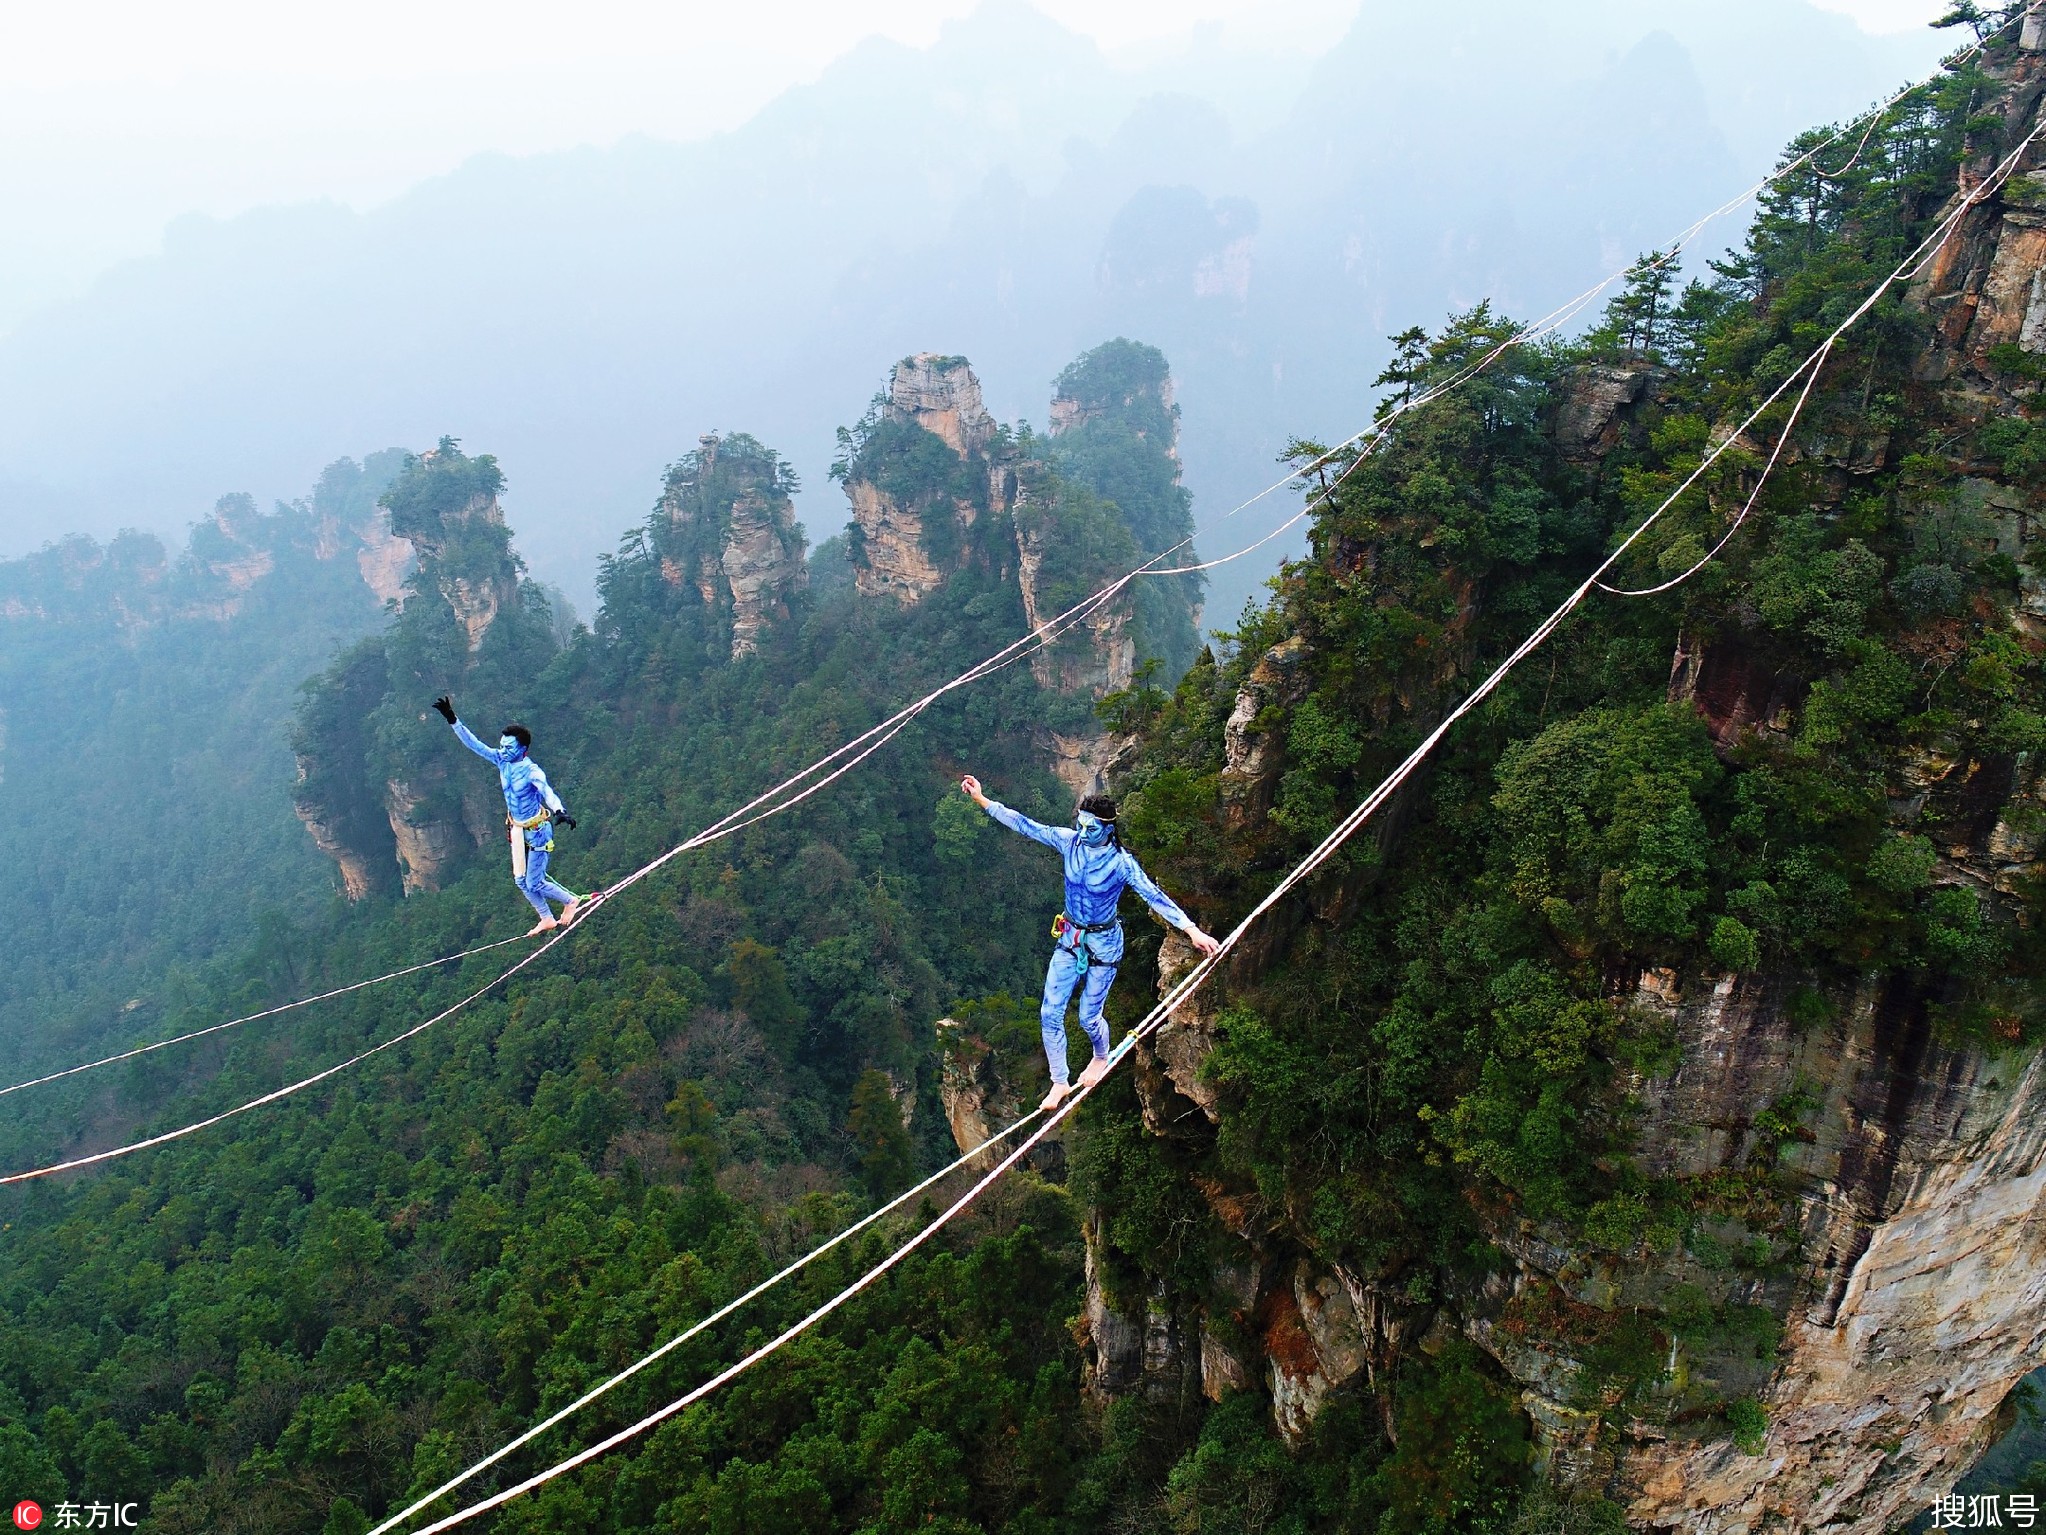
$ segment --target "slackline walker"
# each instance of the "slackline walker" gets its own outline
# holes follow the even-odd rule
[[[1110,1054],[1109,1070],[1166,1023],[1211,975],[1250,927],[1329,860],[1411,777],[1453,727],[1476,708],[1596,590],[1612,591],[1604,579],[1683,496],[1803,377],[1805,400],[1833,347],[1872,310],[1889,289],[1914,274],[1949,242],[1967,214],[1997,192],[2046,131],[2043,120],[1976,190],[1963,197],[1918,248],[1887,276],[1817,349],[1701,461],[1700,465],[1602,561],[1556,610],[1431,731],[1412,753],[1220,941],[1214,953],[1204,955]],[[802,1319],[695,1388],[635,1422],[525,1480],[418,1529],[415,1535],[438,1535],[596,1459],[687,1408],[815,1326],[907,1258],[972,1203],[1070,1114],[1108,1072],[1091,1082],[1084,1080],[1040,1125],[958,1199],[879,1264]],[[414,1513],[541,1431],[538,1427],[377,1527],[370,1535],[385,1535]],[[1002,1139],[1038,1115],[1032,1114],[992,1139]],[[589,1401],[623,1378],[623,1374],[592,1390]],[[1780,456],[1781,442],[1764,473],[1765,480]],[[963,1157],[937,1177],[965,1165]]]
[[[1079,1020],[1093,1054],[1079,1081],[1089,1088],[1109,1070],[1110,1036],[1103,1009],[1124,953],[1124,936],[1117,909],[1125,889],[1134,890],[1166,925],[1182,932],[1202,955],[1213,955],[1221,947],[1154,882],[1119,839],[1116,801],[1102,794],[1081,799],[1073,829],[1046,826],[988,797],[971,774],[961,780],[961,790],[998,825],[1059,852],[1064,871],[1064,908],[1051,926],[1054,946],[1044,983],[1040,1013],[1041,1033],[1053,1084],[1040,1109],[1053,1111],[1071,1091],[1064,1017],[1076,990],[1080,993]]]
[[[574,830],[578,826],[540,766],[531,757],[532,734],[519,722],[503,725],[497,747],[486,746],[458,717],[450,696],[442,694],[433,704],[465,748],[497,767],[504,800],[514,881],[540,918],[528,936],[536,936],[573,923],[586,900],[553,881],[548,874],[556,824]],[[563,906],[558,920],[551,907],[554,903]],[[601,899],[601,891],[588,899]]]

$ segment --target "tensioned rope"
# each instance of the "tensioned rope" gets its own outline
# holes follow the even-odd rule
[[[0,1097],[209,1036],[215,1033],[336,998],[439,966],[451,964],[525,940],[531,934],[521,934],[401,968],[392,972],[214,1024],[193,1031],[0,1088]]]
[[[1453,727],[1474,710],[1585,601],[1620,560],[1803,375],[1816,376],[1825,356],[1894,286],[1947,244],[1967,214],[1998,190],[2046,130],[2043,120],[1977,189],[1965,196],[1915,251],[1875,288],[1826,341],[1755,409],[1739,429],[1725,437],[1683,483],[1630,533],[1544,622],[1439,723],[1394,771],[1228,933],[1215,954],[1198,962],[1111,1053],[1111,1071],[1142,1040],[1163,1026],[1210,976],[1252,925],[1328,861],[1414,774]],[[635,1422],[519,1483],[421,1528],[416,1535],[436,1535],[531,1491],[625,1443],[703,1398],[812,1328],[901,1263],[966,1208],[1055,1128],[1094,1088],[1082,1085],[1035,1131],[953,1203],[892,1254],[813,1311],[702,1384]],[[388,1532],[398,1519],[377,1528]]]
[[[1006,1128],[993,1133],[973,1149],[728,1302],[621,1371],[596,1386],[368,1531],[366,1535],[382,1535],[557,1425],[786,1280],[979,1159],[1043,1112],[1036,1108]]]
[[[1633,268],[1611,274],[1540,321],[1521,330],[1444,383],[1401,403],[1372,427],[1362,429],[1294,473],[1272,483],[1209,524],[1210,531],[1322,467],[1368,437],[1372,440],[1335,482],[1346,479],[1400,417],[1444,395],[1491,366],[1510,349],[1560,330]],[[529,933],[409,965],[384,974],[0,1088],[2,1096],[77,1075],[382,984],[524,940]],[[1644,265],[1651,271],[1673,265],[1707,227],[1755,198],[1769,186],[1796,173],[1865,122],[1861,143],[1847,165],[1827,176],[1837,178],[1858,161],[1882,116],[1930,82],[1919,82],[1906,87],[1691,225],[1672,242],[1668,252]],[[1175,567],[1159,567],[1159,562],[1190,546],[1201,534],[1197,531],[1057,619],[1015,642],[1015,647],[1032,643],[1050,626],[1083,617],[1139,576],[1166,577],[1205,572],[1237,560],[1276,540],[1308,516],[1318,502],[1311,498],[1300,510],[1253,543],[1219,559]],[[976,668],[831,753],[733,813],[742,817],[881,732],[888,736],[952,687],[965,686],[987,673]],[[1943,62],[1942,70],[1952,69],[1983,51],[2000,32],[2018,24],[2014,20]],[[779,807],[731,829],[742,829],[787,807]],[[1006,664],[1007,648],[981,665]],[[636,873],[613,890],[637,881]]]
[[[1720,540],[1701,558],[1681,574],[1658,585],[1636,589],[1624,589],[1599,581],[1599,588],[1611,595],[1626,598],[1639,598],[1661,594],[1683,584],[1716,560],[1741,529],[1759,502],[1763,490],[1774,472],[1818,381],[1835,342],[1830,339],[1785,382],[1787,386],[1802,374],[1806,381],[1762,472],[1741,510]]]

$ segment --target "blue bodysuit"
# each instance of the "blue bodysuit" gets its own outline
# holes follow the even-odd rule
[[[497,767],[508,813],[526,839],[525,873],[517,881],[521,890],[543,918],[553,917],[550,901],[566,905],[580,899],[547,876],[553,845],[551,814],[566,809],[543,771],[517,742],[495,748],[485,744],[457,719],[451,728],[464,746]]]
[[[1124,950],[1124,935],[1116,912],[1125,887],[1132,889],[1167,923],[1185,932],[1196,926],[1142,868],[1134,856],[1114,841],[1106,824],[1090,819],[1088,830],[1050,827],[997,802],[989,801],[986,811],[998,824],[1060,852],[1064,864],[1066,928],[1050,959],[1040,1012],[1042,1035],[1054,1082],[1064,1086],[1069,1081],[1064,1018],[1075,987],[1084,979],[1078,1016],[1097,1060],[1108,1057],[1110,1036],[1102,1012]]]

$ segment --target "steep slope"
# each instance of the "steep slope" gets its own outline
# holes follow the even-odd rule
[[[1300,1509],[1330,1477],[1368,1475],[1388,1529],[1496,1528],[1528,1472],[1581,1519],[1681,1531],[1883,1530],[1922,1511],[1993,1439],[2046,1334],[2036,753],[2042,734],[2038,580],[2031,567],[2039,377],[2037,151],[2008,188],[1968,214],[1962,235],[1838,351],[1756,518],[1715,565],[1670,597],[1596,603],[1459,732],[1375,828],[1237,961],[1226,988],[1162,1032],[1079,1153],[1089,1195],[1089,1384],[1189,1446],[1152,1510],[1246,1507],[1263,1421],[1298,1449],[1279,1475]],[[2046,58],[2005,43],[1873,133],[1862,160],[1781,188],[1715,284],[1675,296],[1644,276],[1582,346],[1522,357],[1403,426],[1318,512],[1313,553],[1219,663],[1195,668],[1129,774],[1131,834],[1221,910],[1240,909],[1459,696],[1950,208],[2038,124]],[[1634,560],[1627,586],[1682,574],[1729,528],[1787,418],[1779,409]],[[1457,318],[1412,361],[1417,383],[1448,375],[1506,328],[1485,309]],[[1188,1402],[1215,1401],[1194,1443]]]

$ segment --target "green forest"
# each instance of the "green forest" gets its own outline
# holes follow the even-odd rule
[[[1682,1054],[1666,1020],[1625,1000],[1644,971],[1765,978],[1799,1028],[1822,1029],[1870,987],[1902,999],[1937,1040],[2019,1058],[2045,1037],[2036,883],[1986,891],[1940,876],[1952,848],[1984,838],[2046,734],[2039,639],[2015,619],[2038,584],[1980,485],[2032,500],[2046,481],[2046,372],[2015,346],[1994,359],[2020,409],[1967,420],[1918,371],[1932,322],[1898,289],[1835,350],[1785,463],[1724,555],[1666,597],[1595,600],[1448,739],[1427,770],[1240,953],[1215,989],[1201,1113],[1152,1069],[1113,1075],[1061,1137],[915,1257],[760,1368],[634,1443],[477,1523],[496,1532],[1237,1533],[1620,1530],[1622,1510],[1593,1489],[1555,1490],[1513,1381],[1446,1316],[1508,1271],[1500,1232],[1517,1221],[1631,1276],[1603,1305],[1530,1283],[1504,1307],[1501,1333],[1575,1350],[1571,1405],[1589,1423],[1756,1450],[1800,1252],[1788,1169],[1820,1102],[1792,1091],[1756,1119],[1742,1163],[1689,1178],[1637,1156],[1641,1096]],[[355,1535],[957,1154],[944,1095],[947,1050],[985,1050],[1015,1103],[1043,1091],[1034,1002],[1058,899],[1056,861],[973,812],[958,776],[1055,825],[1073,813],[1048,742],[1092,730],[1113,738],[1124,842],[1207,929],[1229,929],[1909,252],[2001,129],[1992,76],[1966,65],[1769,192],[1739,248],[1685,281],[1652,256],[1584,334],[1522,348],[1389,429],[1369,456],[1294,443],[1313,544],[1229,630],[1201,634],[1198,577],[1141,584],[1126,613],[1133,666],[1092,692],[1024,663],[941,699],[877,756],[799,807],[665,866],[500,990],[332,1082],[150,1153],[0,1192],[0,1491],[42,1501],[142,1501],[150,1531]],[[0,568],[5,782],[37,803],[28,851],[49,882],[0,1010],[9,1081],[524,930],[491,779],[429,709],[447,691],[482,736],[516,716],[573,814],[555,868],[578,891],[608,884],[1028,631],[1025,592],[1058,607],[1193,533],[1163,355],[1121,339],[1079,357],[1055,385],[1071,423],[960,450],[883,401],[841,436],[840,477],[916,515],[932,587],[908,604],[861,589],[879,553],[860,523],[808,550],[785,513],[795,476],[773,448],[737,432],[678,455],[649,514],[604,561],[587,626],[527,576],[496,503],[518,466],[473,443],[336,464],[306,501],[265,514],[231,497],[176,561],[146,540],[67,544]],[[0,1126],[0,1172],[104,1148],[241,1104],[413,1025],[501,970],[497,952],[16,1097]],[[1266,1374],[1214,1392],[1185,1367],[1112,1391],[1088,1377],[1089,1282],[1116,1314],[1202,1323],[1252,1359],[1279,1334],[1235,1302],[1230,1218],[1366,1281],[1415,1320],[1408,1347],[1282,1434]],[[641,1416],[831,1296],[915,1226],[908,1216],[866,1233],[499,1468],[507,1483]],[[1777,408],[1628,559],[1628,587],[1683,574],[1720,539],[1789,415]],[[1457,376],[1519,327],[1486,304],[1398,336],[1386,405]],[[418,554],[400,601],[376,598],[347,539],[379,507]],[[1156,997],[1162,930],[1130,902],[1117,1032]],[[1634,391],[1594,448],[1564,432],[1590,378]],[[1959,763],[1900,825],[1891,805],[1904,764]],[[1758,699],[1744,733],[1721,730],[1725,689]],[[1685,654],[1708,656],[1695,698],[1672,691]]]
[[[207,958],[267,949],[278,963],[277,934],[320,903],[329,882],[324,864],[290,816],[293,769],[285,734],[302,680],[382,620],[377,599],[359,578],[353,552],[323,551],[323,530],[369,513],[404,456],[392,451],[334,465],[306,500],[262,514],[246,495],[226,496],[175,559],[151,536],[127,533],[104,546],[80,537],[0,567],[0,711],[0,783],[33,812],[16,819],[16,848],[40,895],[15,911],[20,946],[0,1002],[0,1054],[13,1080],[45,1062],[95,1048],[118,1013],[125,1034],[151,1035],[186,996],[197,1005]]]

